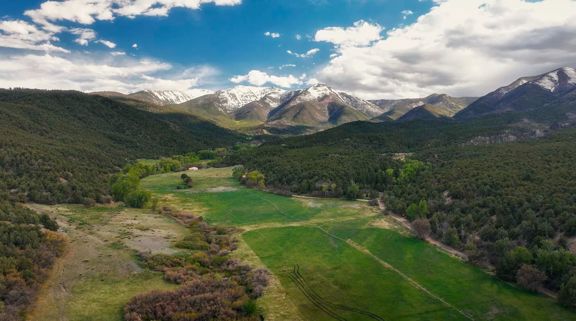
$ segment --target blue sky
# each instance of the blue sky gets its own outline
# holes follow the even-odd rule
[[[228,6],[204,5],[198,10],[175,8],[170,11],[168,16],[152,17],[140,16],[133,18],[119,17],[113,21],[100,21],[88,26],[101,38],[117,43],[116,50],[122,50],[134,56],[151,57],[181,66],[210,65],[224,71],[224,77],[247,72],[253,69],[263,70],[277,68],[283,65],[296,65],[290,72],[303,73],[328,61],[331,51],[331,44],[312,41],[315,33],[319,29],[332,26],[348,26],[359,20],[365,20],[390,28],[409,22],[418,15],[429,10],[432,1],[419,1],[377,0],[373,1],[351,0],[292,0],[288,1],[268,0],[243,0],[240,5]],[[26,10],[38,8],[43,1],[23,0],[3,4],[0,10],[1,16],[17,19],[26,18],[23,14]],[[63,34],[60,43],[63,48],[78,50],[106,50],[95,42],[85,46],[75,45],[73,36]],[[288,54],[287,50],[302,54],[313,48],[320,48],[320,53],[308,59],[298,58]],[[403,19],[403,10],[410,10],[417,14]],[[265,37],[264,32],[280,33],[280,38]],[[68,27],[79,25],[62,20],[61,25]],[[137,50],[130,47],[135,43],[139,44]],[[296,35],[301,35],[301,40],[297,40]]]
[[[568,32],[572,31],[575,8],[572,0],[547,0],[534,3],[522,0],[404,0],[209,0],[201,4],[199,0],[57,0],[4,1],[0,9],[0,59],[14,65],[5,69],[17,76],[0,80],[0,86],[68,87],[81,90],[109,90],[130,91],[145,87],[188,90],[225,88],[239,84],[290,87],[300,87],[319,81],[369,98],[419,96],[439,91],[462,95],[476,94],[516,77],[538,72],[560,65],[575,65],[572,51],[550,53],[550,59],[536,64],[527,57],[515,62],[520,56],[518,48],[504,48],[510,40],[496,33],[513,28],[519,17],[527,21],[509,33],[517,38],[531,40],[530,31],[564,28]],[[53,65],[41,74],[24,66],[45,63]],[[541,44],[529,44],[539,50],[555,36],[547,33]],[[57,66],[65,66],[74,72],[65,73]],[[453,69],[461,69],[467,76],[458,76]],[[472,66],[477,60],[486,66],[482,68]],[[564,45],[557,43],[561,51]]]

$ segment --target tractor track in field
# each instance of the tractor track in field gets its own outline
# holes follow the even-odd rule
[[[297,263],[293,268],[292,272],[289,275],[290,278],[298,288],[308,299],[308,300],[318,308],[334,318],[335,319],[341,321],[347,321],[349,320],[339,314],[333,310],[338,310],[360,314],[377,321],[385,321],[385,319],[380,316],[369,311],[364,310],[339,304],[335,304],[327,301],[311,288],[309,286],[300,272],[300,267]]]

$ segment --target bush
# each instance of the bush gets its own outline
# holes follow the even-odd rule
[[[564,306],[572,309],[576,309],[576,276],[572,276],[562,287],[559,293],[558,299],[560,304]]]
[[[523,264],[518,271],[516,275],[516,282],[522,287],[528,290],[533,291],[538,291],[543,285],[547,278],[545,273],[537,269],[535,266],[531,265]]]
[[[127,205],[134,208],[144,208],[148,206],[152,198],[152,196],[150,192],[139,189],[131,192],[127,195],[125,199],[126,205]]]

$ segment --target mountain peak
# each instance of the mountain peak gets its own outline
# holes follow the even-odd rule
[[[247,104],[261,99],[268,95],[273,94],[279,96],[285,93],[285,91],[281,89],[268,87],[261,87],[240,85],[226,90],[218,90],[215,94],[218,99],[221,108],[224,112],[229,113],[237,110]]]
[[[576,69],[569,67],[563,67],[539,76],[534,80],[532,82],[540,87],[549,91],[554,92],[561,90],[570,89],[576,87]]]
[[[520,78],[512,83],[484,96],[471,105],[456,116],[461,119],[481,116],[489,114],[500,113],[514,111],[521,111],[538,108],[558,99],[570,92],[576,89],[576,69],[569,67],[563,67],[540,75]]]

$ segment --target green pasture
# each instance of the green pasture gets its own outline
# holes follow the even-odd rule
[[[193,179],[195,185],[191,189],[177,190],[181,173],[171,173],[148,177],[142,181],[142,186],[151,191],[165,204],[202,215],[211,223],[239,226],[245,229],[242,238],[260,260],[277,278],[287,294],[288,298],[274,297],[279,307],[287,299],[296,306],[302,319],[314,321],[332,320],[349,321],[378,320],[511,320],[576,320],[576,314],[563,309],[552,300],[541,295],[529,293],[514,286],[496,279],[482,270],[452,257],[431,245],[393,229],[377,228],[372,223],[377,219],[386,220],[362,202],[285,197],[243,187],[231,178],[231,168],[187,172]]]

